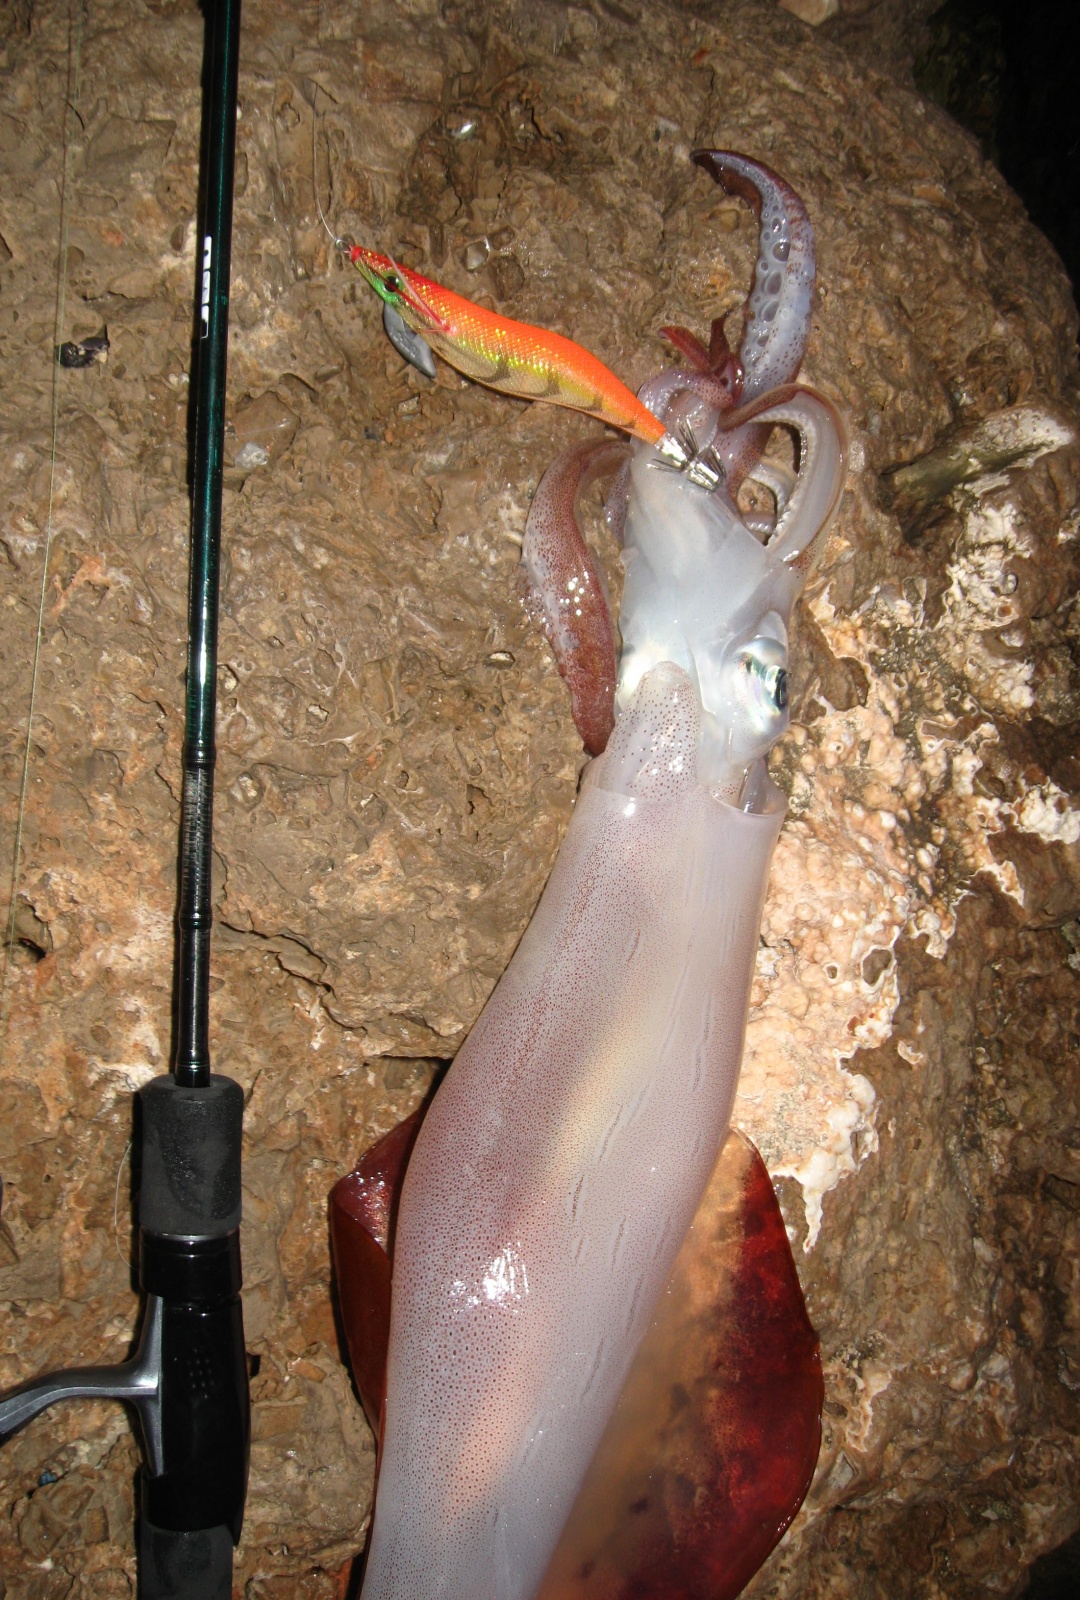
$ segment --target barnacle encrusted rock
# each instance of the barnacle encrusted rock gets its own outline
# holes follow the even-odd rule
[[[540,472],[592,424],[408,369],[383,336],[378,303],[337,258],[315,214],[312,164],[331,223],[503,311],[577,337],[635,385],[663,361],[662,323],[697,327],[742,303],[755,255],[754,220],[686,160],[699,143],[744,150],[781,171],[806,200],[818,234],[819,293],[805,375],[845,409],[852,433],[848,494],[797,621],[792,730],[775,767],[791,798],[766,910],[738,1117],[776,1174],[827,1367],[826,1443],[807,1507],[750,1592],[799,1598],[1016,1594],[1026,1565],[1080,1522],[1072,1438],[1080,1425],[1080,1041],[1080,648],[1076,316],[1058,261],[969,138],[920,99],[853,62],[769,0],[702,5],[322,0],[303,11],[248,3],[243,20],[221,654],[213,1018],[215,1060],[245,1085],[245,1317],[256,1371],[252,1484],[237,1580],[248,1597],[339,1595],[366,1520],[375,1452],[340,1361],[330,1296],[325,1197],[362,1148],[418,1103],[477,1015],[523,929],[558,849],[582,759],[561,678],[518,598],[516,541]],[[168,1064],[186,587],[186,453],[202,26],[196,2],[89,8],[71,146],[66,325],[53,328],[70,8],[42,0],[0,18],[0,525],[3,850],[11,862],[50,503],[52,345],[108,330],[108,362],[61,374],[48,570],[0,1080],[2,1382],[66,1361],[119,1359],[131,1340],[130,1089]],[[41,1419],[0,1452],[0,1561],[9,1597],[131,1594],[131,1433],[118,1408],[73,1406]],[[618,554],[597,534],[617,592]]]

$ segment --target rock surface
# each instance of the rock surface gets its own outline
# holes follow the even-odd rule
[[[827,1368],[827,1438],[807,1508],[748,1593],[822,1600],[1017,1594],[1027,1565],[1080,1523],[1073,1440],[1080,1425],[1080,761],[1076,316],[1059,263],[971,139],[917,97],[867,70],[768,0],[692,5],[320,1],[297,12],[247,0],[242,41],[220,688],[214,1054],[246,1088],[245,1318],[256,1366],[252,1481],[236,1591],[253,1599],[342,1595],[370,1504],[374,1447],[341,1365],[329,1287],[326,1193],[365,1145],[418,1103],[467,1032],[526,924],[560,843],[582,759],[561,679],[519,600],[516,545],[532,490],[553,453],[595,425],[494,395],[441,368],[434,385],[408,369],[384,339],[376,300],[334,254],[313,207],[312,102],[318,110],[316,180],[331,223],[503,311],[578,337],[634,385],[662,363],[661,323],[696,326],[742,303],[754,259],[754,223],[685,159],[698,142],[745,150],[780,170],[806,198],[819,238],[819,296],[805,375],[841,403],[852,429],[848,494],[801,613],[794,728],[776,763],[792,804],[772,875],[738,1117],[776,1174]],[[55,1364],[122,1357],[135,1325],[127,1155],[132,1088],[168,1065],[186,591],[186,447],[202,26],[194,0],[89,8],[73,77],[67,6],[23,0],[0,18],[0,574],[4,861],[12,861],[47,532],[52,525],[10,966],[4,987],[0,1383]],[[78,1405],[40,1419],[0,1452],[0,1594],[37,1599],[131,1595],[133,1441],[120,1409]],[[53,488],[51,347],[107,326],[108,362],[60,375]],[[65,127],[69,144],[65,315],[53,330]]]

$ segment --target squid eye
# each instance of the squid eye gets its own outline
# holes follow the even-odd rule
[[[786,650],[781,642],[771,637],[761,637],[751,641],[738,652],[735,658],[736,680],[739,686],[738,697],[752,724],[763,734],[773,730],[785,717],[788,705],[788,678]]]
[[[746,681],[744,692],[759,702],[763,701],[776,710],[783,711],[787,706],[787,673],[785,668],[774,663],[765,663],[748,652],[740,658],[740,665]]]
[[[388,274],[383,279],[384,288],[389,292],[395,294],[401,292],[402,285],[399,277],[394,274]]]

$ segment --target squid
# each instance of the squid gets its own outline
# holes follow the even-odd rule
[[[790,1523],[808,1488],[820,1444],[821,1365],[770,1178],[752,1145],[729,1133],[769,866],[786,807],[765,760],[788,723],[788,626],[817,544],[835,513],[844,480],[844,426],[828,398],[795,382],[807,338],[815,270],[812,226],[799,196],[771,170],[734,152],[698,151],[693,159],[760,216],[760,251],[736,355],[717,321],[706,345],[683,327],[664,330],[685,364],[663,371],[635,397],[572,342],[495,317],[359,246],[355,263],[412,333],[480,382],[583,409],[633,437],[577,446],[546,471],[530,511],[522,556],[590,761],[551,879],[512,960],[429,1105],[368,1152],[331,1195],[331,1232],[340,1302],[356,1383],[379,1435],[378,1485],[362,1600],[723,1600],[738,1593]],[[626,579],[617,632],[577,515],[582,488],[600,473],[616,479],[608,510],[622,534]],[[775,428],[794,436],[796,467],[762,453]],[[757,480],[759,511],[746,510],[745,481]]]

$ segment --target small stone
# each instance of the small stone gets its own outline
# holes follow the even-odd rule
[[[811,26],[818,26],[839,13],[840,7],[839,0],[780,0],[781,7]]]
[[[475,273],[482,269],[488,260],[490,253],[490,246],[487,238],[471,241],[464,251],[462,259],[466,272]]]
[[[249,441],[236,454],[233,464],[238,468],[245,471],[268,465],[270,461],[270,453],[264,446],[254,441]]]
[[[479,130],[480,121],[478,113],[459,111],[447,113],[445,125],[451,137],[458,140],[467,140],[475,137]]]
[[[500,301],[512,298],[524,286],[525,278],[523,269],[515,256],[509,254],[493,257],[490,263],[490,274],[496,296]]]
[[[292,442],[299,424],[298,416],[272,392],[268,391],[238,407],[232,419],[232,433],[226,444],[226,461],[243,471],[266,465],[280,457]]]

